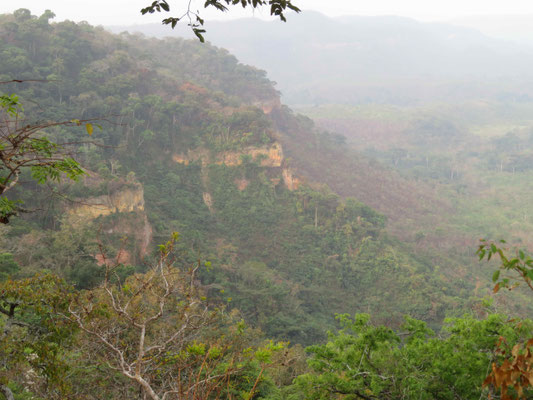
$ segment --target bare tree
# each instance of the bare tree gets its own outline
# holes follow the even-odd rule
[[[121,282],[116,271],[119,264],[103,257],[106,270],[104,281],[100,288],[85,293],[69,306],[70,316],[85,333],[87,350],[112,369],[117,371],[134,384],[142,388],[143,397],[155,400],[186,399],[194,400],[227,397],[227,392],[240,375],[256,370],[255,381],[249,392],[249,399],[253,398],[264,369],[270,365],[270,355],[284,345],[269,343],[264,347],[252,351],[243,322],[236,323],[222,308],[211,308],[200,292],[197,282],[197,275],[201,262],[182,268],[175,267],[172,252],[178,234],[174,234],[172,240],[161,246],[159,259],[146,274],[137,274]]]

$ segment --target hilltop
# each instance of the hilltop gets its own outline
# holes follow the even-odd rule
[[[296,105],[391,103],[397,105],[416,105],[480,98],[499,98],[507,92],[517,92],[525,96],[532,96],[530,63],[533,59],[533,48],[526,45],[489,37],[476,30],[453,24],[435,23],[422,23],[409,18],[390,16],[369,17],[355,16],[332,18],[310,11],[291,17],[291,24],[250,19],[220,22],[212,21],[207,25],[207,39],[215,45],[227,48],[243,62],[266,70],[272,80],[276,81],[286,103]],[[177,27],[177,31],[155,24],[132,26],[110,27],[114,32],[129,31],[157,37],[175,36],[182,37],[190,36],[186,26]]]

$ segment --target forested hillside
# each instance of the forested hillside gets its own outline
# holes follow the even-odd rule
[[[445,274],[437,269],[432,258],[415,256],[411,250],[386,234],[386,218],[357,200],[341,198],[320,181],[303,180],[307,170],[314,168],[328,173],[332,157],[327,151],[343,145],[336,137],[319,132],[311,122],[280,106],[278,95],[263,72],[241,65],[227,52],[191,41],[172,39],[162,41],[127,35],[115,36],[99,29],[67,22],[50,25],[45,15],[36,20],[26,15],[3,16],[2,79],[49,79],[49,83],[26,83],[9,88],[21,95],[29,118],[102,118],[102,131],[96,129],[91,140],[60,128],[50,133],[59,142],[83,140],[78,158],[89,173],[80,183],[58,187],[62,195],[50,201],[50,188],[42,187],[21,190],[27,205],[40,211],[24,216],[7,229],[3,245],[23,267],[21,274],[46,268],[60,272],[80,288],[97,284],[99,267],[94,240],[107,241],[104,237],[109,231],[118,247],[120,236],[130,236],[124,263],[142,270],[142,257],[173,231],[180,231],[183,247],[210,260],[214,268],[202,278],[216,293],[222,289],[248,320],[258,323],[268,334],[306,343],[320,339],[336,312],[373,311],[377,319],[392,322],[405,312],[436,323],[444,318],[446,309],[463,309],[472,294],[472,279],[464,275],[458,285],[451,266]],[[382,196],[397,196],[406,191],[385,189]],[[301,161],[315,159],[314,166]]]
[[[42,300],[29,301],[27,313],[49,334],[43,348],[14,341],[31,353],[54,355],[50,365],[61,359],[60,369],[42,368],[46,376],[59,377],[63,367],[75,365],[68,390],[77,398],[141,398],[150,392],[134,371],[144,360],[142,354],[129,364],[131,332],[125,328],[128,317],[134,327],[142,326],[140,316],[149,309],[166,316],[151,332],[167,333],[187,319],[191,309],[202,323],[192,327],[188,342],[164,352],[170,340],[149,348],[156,353],[157,363],[148,367],[152,385],[178,393],[172,365],[179,365],[180,374],[193,364],[196,372],[189,376],[188,399],[229,398],[309,399],[344,398],[455,398],[456,390],[468,398],[478,397],[498,336],[508,337],[510,343],[530,336],[531,322],[513,323],[498,315],[479,321],[493,309],[479,299],[490,293],[487,274],[434,245],[424,249],[399,239],[402,228],[410,229],[408,221],[448,209],[448,201],[418,188],[406,178],[346,146],[346,137],[317,128],[312,121],[281,105],[279,94],[265,72],[242,64],[225,50],[185,39],[154,39],[128,34],[115,35],[81,22],[52,23],[52,12],[36,17],[21,9],[13,15],[0,15],[0,79],[4,93],[17,93],[25,110],[20,116],[26,124],[44,121],[97,119],[91,132],[67,126],[50,127],[43,134],[70,149],[86,172],[79,182],[36,184],[28,172],[9,196],[23,201],[25,211],[1,228],[0,294],[5,302],[34,295],[33,291],[14,287],[14,279],[27,279],[24,288],[35,286]],[[304,366],[301,346],[286,348],[286,354],[300,361],[286,364],[271,359],[271,353],[286,347],[272,342],[256,351],[257,360],[249,364],[230,354],[235,348],[245,357],[264,335],[294,344],[311,345],[309,367]],[[68,324],[55,328],[56,316],[68,313],[81,331],[100,339],[103,348],[86,339],[72,339]],[[66,305],[68,288],[46,278],[32,278],[38,271],[55,273],[82,294],[79,301]],[[83,354],[106,358],[105,346],[121,356],[95,368]],[[17,378],[12,365],[21,365],[9,350],[3,365],[7,381]],[[228,319],[218,319],[197,308],[202,304],[228,310]],[[446,317],[459,317],[468,311],[476,315],[447,321],[442,339],[434,336]],[[184,279],[168,260],[173,253],[178,266],[193,265]],[[162,313],[168,297],[183,314]],[[320,345],[335,326],[336,313],[344,329],[328,336],[329,345]],[[530,301],[505,305],[506,309],[529,310]],[[84,391],[84,382],[103,381],[88,396]],[[370,370],[348,377],[343,366],[354,367]],[[80,349],[65,354],[56,348],[59,338],[71,349]],[[457,384],[453,371],[462,367],[466,378]],[[243,330],[240,318],[263,332]],[[444,357],[443,365],[427,364],[438,354]],[[159,255],[159,269],[149,269],[150,260]],[[140,296],[156,281],[164,287]],[[261,378],[266,366],[277,366],[268,378]],[[175,297],[170,297],[169,281],[180,289]],[[404,209],[406,217],[398,222],[397,209]],[[126,384],[129,372],[135,382],[133,389]],[[229,384],[232,375],[239,376],[234,387]],[[109,328],[109,320],[125,321]],[[465,360],[454,358],[459,348]],[[128,315],[129,304],[138,314]],[[43,302],[54,307],[35,308]],[[107,295],[112,300],[100,307]],[[353,352],[342,350],[349,344]]]

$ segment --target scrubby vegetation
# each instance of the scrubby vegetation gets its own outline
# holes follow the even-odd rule
[[[448,203],[415,187],[412,182],[347,147],[346,137],[320,130],[311,121],[280,105],[278,94],[264,72],[241,64],[224,50],[182,39],[157,40],[129,34],[114,35],[84,23],[51,23],[51,12],[35,18],[26,10],[0,16],[0,78],[4,94],[17,93],[24,108],[16,113],[30,125],[46,121],[74,121],[44,129],[47,138],[69,149],[84,170],[79,182],[31,180],[31,171],[22,171],[20,182],[6,197],[22,201],[29,213],[21,213],[0,229],[0,324],[5,334],[1,335],[0,388],[21,398],[281,399],[476,398],[496,389],[481,386],[491,362],[501,357],[498,337],[514,343],[531,336],[531,321],[509,321],[478,298],[487,291],[489,279],[436,245],[420,250],[421,237],[392,211],[414,204],[407,217],[445,207]],[[423,119],[414,134],[437,142],[457,132],[451,123]],[[380,197],[366,187],[364,174],[371,174]],[[400,241],[399,225],[417,240]],[[77,121],[100,120],[80,131]],[[336,334],[335,315],[342,327]],[[396,165],[404,163],[399,150]]]

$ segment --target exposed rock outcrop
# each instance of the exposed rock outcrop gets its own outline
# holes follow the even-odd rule
[[[288,190],[293,191],[293,190],[297,190],[301,183],[301,180],[295,176],[294,177],[293,171],[289,168],[284,168],[282,172],[282,176],[284,183]]]
[[[107,221],[103,226],[105,234],[117,234],[127,236],[130,240],[130,244],[135,251],[123,250],[119,260],[112,260],[121,263],[130,263],[143,258],[148,253],[150,244],[152,240],[152,228],[145,213],[144,187],[137,181],[128,181],[115,179],[107,184],[108,194],[76,200],[66,211],[67,216],[66,223],[74,225],[88,223],[97,218],[118,214],[118,218]],[[111,261],[101,259],[102,256],[95,256],[99,265]],[[93,174],[90,179],[97,183],[104,181]]]
[[[77,200],[75,204],[69,208],[67,212],[69,219],[86,220],[91,220],[100,216],[104,216],[116,213],[121,213],[139,211],[144,212],[144,194],[142,185],[139,183],[128,183],[113,191],[109,194]]]
[[[205,204],[208,208],[211,213],[215,212],[214,211],[213,202],[211,194],[207,192],[204,192],[203,195],[203,200]]]
[[[262,167],[270,168],[281,171],[281,175],[278,179],[274,177],[270,180],[277,185],[282,179],[286,187],[290,190],[296,190],[301,183],[300,179],[296,177],[294,171],[286,166],[282,145],[276,141],[269,145],[263,146],[252,146],[246,147],[239,151],[229,151],[221,152],[213,156],[204,148],[199,148],[191,150],[186,153],[174,153],[173,160],[177,163],[187,165],[193,162],[200,161],[202,165],[203,169],[210,164],[233,166],[237,166],[242,164],[245,157],[250,157],[254,161],[259,162]],[[239,190],[243,190],[248,186],[249,182],[244,179],[235,182]],[[204,194],[204,203],[211,209],[213,204],[209,205],[209,201]],[[204,182],[204,187],[207,183],[208,182]]]
[[[264,146],[252,146],[246,147],[239,151],[227,151],[218,153],[214,156],[210,156],[208,150],[200,148],[187,152],[187,154],[177,153],[173,154],[173,160],[178,163],[186,165],[192,162],[200,161],[204,164],[225,164],[229,166],[236,166],[242,164],[243,160],[243,156],[250,156],[255,161],[260,160],[261,166],[268,167],[281,167],[284,158],[282,147],[279,142],[275,142],[270,145]]]
[[[235,152],[223,152],[219,154],[215,162],[218,164],[225,164],[229,166],[234,166],[242,164],[243,160],[243,156],[250,156],[255,161],[260,161],[260,165],[264,167],[281,167],[283,160],[283,153],[281,144],[279,142],[275,142],[271,145],[262,147],[249,147],[245,148],[241,151]]]

